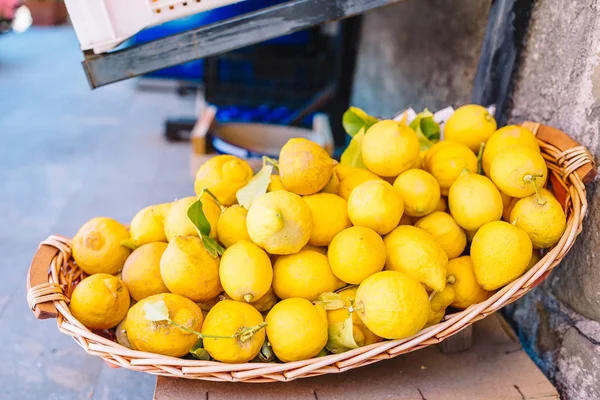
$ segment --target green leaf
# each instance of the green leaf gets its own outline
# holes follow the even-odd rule
[[[211,229],[210,223],[204,214],[202,200],[201,202],[200,198],[195,202],[188,208],[187,215],[190,220],[194,225],[198,231],[201,236],[209,236]]]
[[[267,340],[265,340],[262,346],[260,351],[259,356],[260,361],[265,362],[270,362],[274,360],[275,356],[270,344]]]
[[[367,169],[362,159],[362,154],[361,150],[362,142],[364,138],[365,134],[365,129],[361,128],[359,132],[352,138],[348,146],[342,154],[340,160],[340,164],[351,166],[356,168],[360,168]]]
[[[345,302],[339,294],[330,292],[322,293],[314,303],[314,304],[318,304],[322,306],[326,311],[342,309],[346,306]]]
[[[208,236],[201,235],[201,239],[205,248],[213,258],[217,258],[217,256],[221,255],[224,253],[225,249],[216,241]]]
[[[211,357],[209,353],[203,348],[203,340],[199,339],[197,343],[190,349],[189,353],[195,358],[201,360],[209,361]]]
[[[432,140],[439,140],[441,131],[440,125],[434,121],[433,117],[429,117],[427,118],[422,118],[420,126],[421,126],[421,130],[423,134],[427,139]]]
[[[169,315],[169,311],[164,300],[160,300],[155,302],[148,302],[143,305],[144,312],[145,314],[145,318],[149,321],[157,322],[164,321],[170,321]]]
[[[350,312],[349,315],[344,321],[330,325],[328,329],[328,341],[326,345],[327,350],[333,353],[341,353],[349,350],[359,348],[354,339],[353,332],[353,324],[352,315]]]
[[[121,245],[128,248],[133,251],[134,249],[135,251],[138,247],[135,242],[131,237],[120,242],[120,246]]]
[[[439,140],[441,131],[439,124],[434,120],[434,116],[427,108],[423,112],[419,113],[415,119],[411,122],[410,127],[416,132],[420,145],[420,150],[423,151],[427,150],[433,145],[433,141]]]
[[[236,196],[239,204],[248,210],[255,200],[266,193],[270,182],[270,178],[274,167],[270,164],[265,164],[259,172],[243,187],[237,191]]]
[[[353,138],[362,128],[366,131],[374,124],[380,120],[367,114],[361,109],[356,107],[351,107],[344,113],[342,122],[345,132]]]

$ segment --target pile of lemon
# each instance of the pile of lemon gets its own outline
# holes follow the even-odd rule
[[[141,351],[179,357],[188,355],[230,363],[279,360],[286,362],[346,351],[387,339],[406,338],[443,319],[448,308],[460,310],[487,299],[496,290],[520,277],[540,258],[541,250],[557,244],[566,227],[565,213],[553,194],[544,188],[549,173],[534,134],[521,126],[508,126],[498,130],[494,119],[483,106],[470,105],[459,108],[444,125],[444,140],[429,141],[404,122],[371,119],[352,144],[354,161],[337,163],[319,145],[303,138],[291,139],[282,149],[278,160],[267,160],[256,176],[246,161],[230,155],[215,156],[198,169],[195,184],[196,196],[142,209],[127,227],[109,218],[94,218],[82,226],[72,241],[73,259],[88,276],[73,291],[70,303],[71,313],[88,328],[100,330],[116,327],[116,338],[120,344]]]

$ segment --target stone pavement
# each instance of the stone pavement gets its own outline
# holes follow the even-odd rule
[[[132,80],[93,91],[89,89],[80,65],[81,57],[75,35],[69,27],[32,29],[21,35],[0,35],[0,255],[0,339],[0,399],[151,399],[155,380],[151,375],[107,368],[100,359],[88,355],[70,338],[58,332],[54,320],[37,321],[29,310],[25,298],[25,283],[28,266],[39,242],[53,232],[72,236],[82,223],[95,216],[109,216],[127,223],[137,210],[152,203],[168,201],[194,193],[189,173],[189,147],[184,144],[167,144],[162,137],[163,121],[170,116],[188,116],[193,113],[194,103],[192,97],[180,98],[174,94],[138,92]]]

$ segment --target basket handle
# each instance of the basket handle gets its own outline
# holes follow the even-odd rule
[[[54,259],[58,254],[60,250],[58,248],[48,244],[41,244],[33,258],[28,272],[27,281],[27,299],[31,309],[37,319],[42,319],[57,318],[58,314],[57,310],[54,305],[52,300],[48,300],[44,302],[38,302],[43,296],[43,289],[52,286],[49,282],[49,267]]]

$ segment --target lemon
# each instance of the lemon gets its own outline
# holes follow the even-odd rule
[[[435,144],[428,150],[424,158],[424,169],[434,176],[440,186],[440,190],[443,195],[448,195],[449,189],[464,169],[473,173],[477,172],[478,163],[477,158],[473,152],[466,146],[460,143],[449,141],[443,141]]]
[[[540,189],[539,194],[526,197],[519,200],[515,203],[510,214],[510,222],[525,231],[531,240],[534,247],[542,249],[548,248],[554,245],[559,241],[566,229],[566,216],[561,205],[551,192],[545,189]]]
[[[490,292],[487,291],[480,286],[476,278],[472,261],[470,256],[463,256],[449,261],[447,271],[450,284],[446,286],[453,288],[455,297],[452,303],[452,307],[460,309],[465,309],[471,305],[479,303],[486,300],[490,296]]]
[[[354,307],[364,325],[374,334],[387,339],[400,339],[414,335],[424,327],[429,317],[430,307],[427,293],[424,287],[416,280],[402,273],[395,271],[383,271],[372,275],[361,283],[356,294]]]
[[[526,270],[532,255],[532,243],[525,231],[504,221],[493,221],[482,226],[474,236],[470,251],[477,282],[487,291],[495,290],[511,282],[522,275]]]
[[[327,256],[308,250],[303,250],[295,254],[280,256],[275,263],[273,274],[273,288],[278,298],[285,299],[296,297],[300,297],[312,301],[316,300],[322,292],[333,292],[344,285],[332,272]]]
[[[438,183],[432,175],[425,171],[418,169],[411,169],[398,176],[394,183],[393,187],[400,193],[404,206],[404,213],[412,217],[421,217],[434,211],[440,200],[440,188]]]
[[[490,167],[490,176],[492,180],[501,191],[510,196],[517,198],[521,198],[529,196],[535,193],[537,188],[543,187],[546,181],[548,173],[547,167],[545,161],[540,153],[525,146],[518,146],[501,153],[494,157]]]
[[[271,192],[279,190],[286,190],[279,175],[271,175],[270,178],[270,182],[267,188],[267,192]]]
[[[151,321],[146,317],[145,305],[160,302],[164,302],[168,310],[169,317],[173,322],[186,328],[199,332],[203,323],[203,316],[199,307],[192,301],[176,294],[165,293],[148,297],[132,306],[128,313],[125,327],[129,341],[135,350],[160,354],[168,356],[179,357],[186,355],[198,340],[198,336],[179,327],[173,325],[166,321]]]
[[[219,217],[216,230],[219,241],[226,248],[227,248],[242,240],[251,240],[247,230],[246,217],[247,219],[247,210],[243,207],[239,205],[234,205],[227,208]]]
[[[133,348],[127,337],[126,328],[125,330],[126,322],[126,317],[116,326],[115,331],[115,338],[117,342],[121,345],[130,349],[134,349]]]
[[[539,145],[535,136],[529,129],[515,125],[509,125],[497,130],[489,139],[486,144],[483,154],[482,161],[482,166],[484,171],[487,176],[490,176],[490,170],[491,164],[495,156],[511,148],[518,146],[525,146],[537,152],[540,151]]]
[[[337,194],[347,201],[354,188],[367,181],[374,180],[381,180],[381,178],[369,171],[364,169],[356,168],[340,164],[335,167],[334,174],[337,176],[339,181]]]
[[[377,175],[387,177],[392,177],[397,176],[410,168],[415,164],[419,157],[420,151],[420,144],[415,132],[408,126],[404,123],[398,122],[391,120],[385,120],[376,123],[368,129],[363,140],[361,148],[363,161],[366,167],[372,172]]]
[[[195,193],[199,196],[203,189],[208,189],[216,196],[221,204],[225,206],[229,206],[237,203],[236,193],[249,182],[253,175],[252,169],[247,162],[235,156],[229,155],[220,155],[212,158],[205,162],[197,171],[194,185]]]
[[[434,211],[439,211],[446,212],[448,207],[447,206],[447,200],[444,196],[440,196],[440,200],[438,202]]]
[[[100,273],[115,274],[121,270],[127,258],[131,252],[130,248],[120,245],[122,241],[129,239],[130,235],[126,228],[121,224],[113,219],[102,217],[96,217],[86,222],[78,231],[73,238],[71,250],[73,257],[79,268],[89,275]]]
[[[204,247],[200,238],[192,236],[187,237],[179,236],[171,240],[160,261],[160,270],[163,281],[169,290],[173,293],[181,295],[196,302],[201,302],[210,300],[217,296],[222,290],[219,278],[219,258],[213,258]]]
[[[493,116],[483,106],[471,104],[460,107],[456,110],[445,123],[444,130],[444,140],[448,140],[458,142],[464,144],[477,154],[481,143],[485,143],[496,130],[497,124]]]
[[[376,180],[362,183],[353,190],[348,200],[348,214],[353,225],[370,228],[382,235],[386,234],[397,226],[403,214],[404,207],[401,195],[393,186],[382,180]]]
[[[187,213],[191,205],[197,201],[198,197],[190,196],[178,200],[173,203],[165,218],[164,225],[166,239],[169,241],[177,236],[198,236],[197,229],[189,218]],[[221,213],[221,209],[208,194],[204,194],[201,198],[202,204],[202,209],[211,227],[210,237],[217,240],[217,229],[218,223]]]
[[[202,326],[201,334],[215,336],[238,336],[231,338],[203,338],[204,349],[216,360],[227,363],[243,363],[251,360],[258,355],[265,339],[265,331],[262,325],[264,321],[262,315],[251,305],[231,300],[224,300],[215,305],[208,313]],[[241,335],[240,332],[247,332]]]
[[[283,184],[286,189],[300,195],[308,195],[316,193],[325,187],[330,180],[333,169],[336,163],[323,148],[316,143],[304,138],[291,138],[282,148],[279,157],[279,173]]]
[[[500,192],[500,194],[502,198],[503,208],[502,219],[507,222],[510,222],[510,212],[511,212],[514,205],[518,199],[516,199],[507,195],[502,192]]]
[[[261,296],[261,298],[257,300],[250,303],[250,305],[260,312],[265,312],[269,310],[276,304],[279,299],[275,294],[274,290],[271,286],[265,295]]]
[[[273,278],[273,271],[270,259],[266,252],[253,243],[245,240],[242,240],[233,245],[226,250],[222,256],[219,267],[219,274],[222,287],[225,291],[233,300],[251,302],[259,299],[266,294],[271,286]]]
[[[502,198],[498,190],[491,180],[484,176],[468,172],[464,170],[451,187],[448,196],[448,203],[451,214],[458,224],[464,229],[468,231],[475,231],[488,222],[499,220],[502,216],[503,208]]]
[[[354,304],[355,299],[358,288],[355,286],[342,290],[338,293],[345,303],[345,308],[327,311],[327,317],[329,325],[331,325],[342,322],[348,319],[350,313],[348,309]],[[382,340],[382,338],[376,335],[366,327],[356,312],[352,312],[353,336],[355,343],[360,347],[376,343]]]
[[[464,231],[448,213],[437,211],[422,218],[414,224],[415,226],[431,234],[447,255],[449,260],[461,255],[465,248],[467,243],[467,238]]]
[[[433,236],[424,230],[413,226],[404,225],[398,227],[385,237],[384,241],[386,248],[387,259],[386,262],[386,269],[402,272],[422,283],[431,289],[440,292],[445,288],[446,282],[446,270],[448,262],[448,258],[442,247],[436,241]]]
[[[161,277],[160,270],[160,264],[161,258],[168,245],[162,242],[156,242],[143,245],[133,251],[126,261],[122,273],[122,278],[127,287],[132,298],[139,301],[152,295],[169,292]]]
[[[311,210],[301,197],[293,193],[285,191],[275,191],[262,196],[253,202],[248,212],[246,222],[249,235],[252,241],[271,254],[292,254],[297,252],[308,243],[312,230],[312,219]]]
[[[405,214],[403,214],[398,225],[413,225],[414,223],[413,218]]]
[[[303,250],[307,250],[314,251],[321,254],[326,255],[327,255],[327,247],[316,246],[308,245],[308,244],[301,249]]]
[[[474,236],[477,232],[477,230],[472,231],[466,230],[465,231],[467,238],[467,242],[471,244]]]
[[[202,311],[207,313],[209,311],[218,303],[225,300],[231,300],[231,299],[227,293],[223,292],[218,295],[214,298],[207,301],[200,302],[196,302],[196,303],[200,308]]]
[[[326,185],[320,192],[324,193],[338,194],[338,191],[340,182],[336,173],[332,173],[331,177],[329,181]],[[335,172],[335,167],[334,170]]]
[[[534,266],[541,260],[542,256],[542,255],[540,252],[540,250],[534,248],[532,254],[532,256],[526,270],[528,271],[530,269]]]
[[[369,228],[355,226],[344,230],[337,234],[329,246],[328,253],[328,258],[334,275],[346,283],[355,284],[359,284],[369,276],[382,270],[385,264],[386,258],[386,248],[383,239],[373,230]]]
[[[87,328],[100,330],[112,328],[125,318],[130,305],[130,296],[127,288],[121,280],[111,275],[103,273],[97,273],[84,279],[77,285],[73,291],[69,305],[70,310],[72,315]]]
[[[322,306],[313,304],[308,300],[300,298],[290,298],[277,303],[268,313],[266,319],[267,326],[266,331],[268,339],[275,354],[280,361],[287,362],[305,360],[316,356],[326,345],[328,338],[328,325],[326,313]]]
[[[147,207],[141,210],[135,215],[130,224],[130,235],[137,246],[153,242],[165,242],[167,241],[164,230],[164,222],[165,216],[168,212],[171,206],[171,202]]]
[[[347,209],[347,201],[337,195],[328,193],[320,193],[302,197],[310,209],[312,217],[312,230],[308,244],[314,246],[327,246],[336,234],[343,230],[351,225]]]
[[[430,301],[430,311],[427,322],[426,326],[434,325],[442,321],[447,309],[452,303],[455,299],[456,295],[455,294],[454,288],[449,285],[447,285],[445,289],[441,292],[432,293],[434,294]]]

